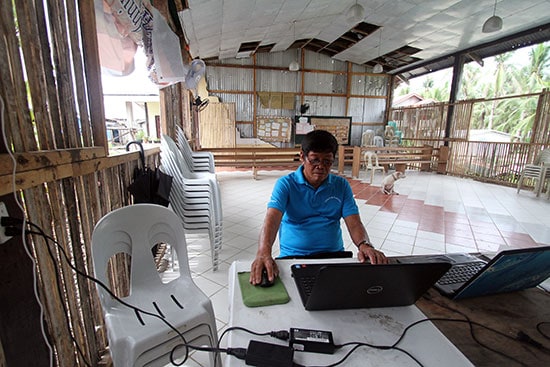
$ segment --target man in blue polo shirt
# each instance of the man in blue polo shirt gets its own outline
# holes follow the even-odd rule
[[[260,234],[259,245],[256,257],[251,267],[250,283],[260,284],[262,269],[266,269],[270,282],[278,275],[278,268],[272,256],[272,247],[279,232],[280,257],[307,256],[323,253],[335,253],[344,251],[340,221],[342,217],[352,239],[358,248],[358,260],[363,263],[368,258],[372,264],[387,263],[385,255],[373,247],[361,219],[350,185],[346,179],[329,173],[338,148],[337,139],[329,132],[322,130],[315,130],[304,136],[300,157],[303,163],[296,171],[278,179],[274,187]]]

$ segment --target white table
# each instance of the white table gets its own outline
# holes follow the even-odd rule
[[[229,273],[229,307],[230,317],[228,327],[235,326],[245,327],[257,332],[267,332],[277,330],[288,330],[292,327],[331,331],[336,345],[354,341],[378,345],[391,345],[397,341],[406,327],[414,322],[425,318],[424,314],[415,306],[363,309],[319,311],[305,311],[290,273],[290,265],[295,263],[316,262],[348,262],[356,259],[332,259],[330,260],[277,260],[281,278],[290,296],[290,302],[280,305],[250,308],[243,304],[237,273],[250,270],[250,262],[237,261],[232,264]],[[470,361],[430,322],[425,322],[412,327],[398,346],[411,354],[424,366],[461,366],[472,366]],[[382,350],[365,347],[358,347],[341,366],[419,366],[416,362],[404,353],[396,350]],[[353,347],[349,346],[340,349],[331,355],[295,351],[294,362],[307,366],[324,366],[339,361]],[[267,336],[257,336],[241,331],[229,331],[225,338],[229,347],[247,347],[250,340],[257,340],[274,344],[287,345],[289,343]],[[244,361],[231,356],[225,356],[224,367],[246,366]]]

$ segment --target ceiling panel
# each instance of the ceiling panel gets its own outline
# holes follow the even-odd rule
[[[193,57],[208,58],[236,58],[243,45],[255,42],[254,52],[272,52],[285,50],[296,45],[327,54],[338,60],[373,66],[377,58],[387,56],[385,72],[392,73],[400,72],[403,68],[392,69],[389,65],[411,66],[429,63],[440,65],[437,60],[460,51],[477,47],[550,23],[550,0],[497,0],[496,14],[503,18],[503,30],[487,34],[481,32],[482,23],[494,13],[494,0],[397,0],[389,1],[357,0],[367,10],[361,24],[376,29],[363,33],[359,39],[354,39],[353,29],[358,24],[349,24],[346,19],[346,10],[357,1],[355,0],[187,0],[188,8],[179,12],[179,19],[189,44],[190,52]],[[418,49],[413,58],[396,60],[396,51],[410,46]],[[347,42],[350,37],[353,41]]]

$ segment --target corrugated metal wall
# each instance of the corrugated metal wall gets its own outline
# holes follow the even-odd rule
[[[219,98],[221,102],[231,102],[236,104],[236,119],[239,130],[243,137],[255,137],[255,125],[257,116],[278,116],[293,117],[299,114],[300,105],[307,102],[310,106],[308,115],[325,116],[352,116],[351,141],[352,145],[359,145],[362,133],[368,129],[377,131],[383,128],[389,89],[389,77],[383,74],[367,73],[365,66],[352,64],[333,59],[325,55],[309,51],[293,49],[284,52],[258,53],[252,58],[219,60],[208,64],[206,76],[209,93]],[[257,92],[282,92],[295,94],[295,104],[293,109],[267,108],[261,104]],[[288,65],[293,61],[297,61],[304,67],[299,72],[288,71]]]
[[[297,92],[299,89],[298,82],[299,84],[299,73],[286,70],[269,70],[261,69],[257,70],[256,85],[258,91],[277,92]]]

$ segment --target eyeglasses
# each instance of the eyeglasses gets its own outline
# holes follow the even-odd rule
[[[312,165],[314,166],[318,166],[322,165],[326,167],[329,167],[333,165],[334,164],[334,160],[325,159],[321,160],[317,159],[311,159],[306,156],[305,159],[306,160]]]

